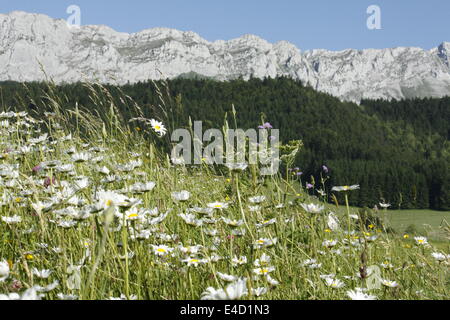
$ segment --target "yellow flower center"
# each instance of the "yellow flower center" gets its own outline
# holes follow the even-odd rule
[[[163,248],[159,248],[155,251],[162,253],[165,253],[166,251],[167,250]]]

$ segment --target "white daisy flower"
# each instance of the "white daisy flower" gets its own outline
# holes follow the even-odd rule
[[[272,246],[276,244],[278,239],[276,238],[271,239],[265,238],[261,238],[257,240],[256,240],[254,244],[254,246],[256,249],[260,249],[264,247],[268,247]]]
[[[36,289],[33,287],[29,289],[28,289],[21,295],[17,293],[1,294],[0,295],[0,300],[41,300],[42,296],[42,295],[38,293]]]
[[[77,222],[72,220],[59,220],[61,221],[57,221],[56,224],[57,226],[62,228],[67,229],[71,228],[77,225]]]
[[[229,205],[228,203],[222,202],[215,202],[207,204],[208,209],[209,208],[216,209],[227,209]]]
[[[56,280],[55,281],[44,287],[38,286],[33,287],[39,292],[49,292],[55,289],[59,286],[59,282],[60,281]]]
[[[110,174],[110,170],[105,166],[101,167],[99,167],[97,168],[97,172],[98,172],[104,175],[108,175]]]
[[[77,300],[78,298],[78,296],[77,295],[73,295],[69,294],[58,293],[57,296],[58,299],[61,300]]]
[[[195,255],[199,254],[203,247],[202,245],[197,245],[185,247],[181,245],[178,248],[182,253],[191,255]]]
[[[144,183],[137,183],[131,186],[129,189],[132,193],[144,193],[149,192],[155,188],[156,184],[155,182],[148,182]]]
[[[360,189],[360,185],[352,185],[350,186],[336,186],[332,188],[332,191],[340,192],[345,191],[357,190]]]
[[[10,272],[10,268],[8,262],[6,261],[0,261],[0,283],[4,281],[8,278]]]
[[[97,198],[98,202],[97,204],[99,208],[103,209],[107,209],[112,206],[120,206],[125,204],[129,202],[129,198],[125,196],[115,192],[111,191],[99,191],[97,194]]]
[[[71,160],[76,163],[79,163],[89,161],[91,158],[92,157],[91,154],[84,152],[80,152],[82,153],[76,153],[71,156]]]
[[[7,224],[16,224],[21,222],[22,220],[21,216],[15,215],[11,217],[4,217],[4,216],[1,218],[3,222],[5,222]]]
[[[250,212],[257,212],[261,211],[261,206],[257,206],[259,205],[255,206],[248,206]]]
[[[308,267],[312,269],[317,269],[321,267],[321,264],[316,261],[318,260],[314,259],[306,259],[301,265],[301,266]]]
[[[337,288],[341,288],[345,286],[344,282],[340,281],[342,280],[332,278],[328,277],[330,278],[325,278],[326,285],[332,288],[339,289]]]
[[[268,291],[268,289],[264,287],[259,287],[257,288],[253,288],[251,289],[252,295],[257,296],[255,297],[259,297],[267,293]]]
[[[397,282],[385,279],[380,279],[382,284],[387,287],[394,288],[399,286],[399,284]]]
[[[275,267],[269,266],[271,267],[265,267],[253,269],[253,272],[257,275],[266,275],[275,270]]]
[[[324,210],[324,206],[317,205],[312,203],[308,204],[301,204],[302,208],[307,212],[316,214],[322,212]]]
[[[199,265],[200,264],[205,264],[209,261],[206,259],[200,259],[195,257],[191,257],[186,259],[180,260],[183,262],[187,263],[188,266],[193,266],[195,267]]]
[[[272,219],[263,221],[262,223],[257,223],[256,226],[258,228],[260,228],[268,226],[276,223],[276,218],[274,218]]]
[[[238,227],[244,224],[244,221],[242,220],[234,220],[223,217],[222,216],[222,221],[228,225],[232,227]]]
[[[187,213],[189,214],[179,214],[178,216],[184,220],[185,222],[186,223],[193,226],[199,227],[203,225],[203,221],[201,219],[197,219],[195,215],[193,214]]]
[[[154,254],[158,256],[163,256],[167,255],[175,249],[169,247],[165,245],[152,245]]]
[[[420,237],[414,237],[414,239],[417,245],[427,245],[428,243],[428,241],[426,237],[418,236]]]
[[[386,269],[389,269],[395,267],[388,261],[384,261],[386,262],[381,263],[381,266]]]
[[[280,284],[280,282],[270,276],[270,274],[266,274],[266,279],[269,284],[273,286],[276,286]]]
[[[167,130],[163,124],[163,123],[158,121],[154,119],[151,119],[150,122],[150,124],[153,130],[161,137],[163,137],[167,132]]]
[[[435,252],[431,253],[432,257],[437,261],[440,262],[444,261],[448,259],[448,256],[445,255],[439,252]]]
[[[331,248],[337,245],[337,240],[324,240],[322,244],[322,246],[329,248]]]
[[[188,191],[184,190],[183,191],[177,192],[172,192],[172,196],[173,200],[178,201],[187,201],[190,197],[190,193]]]
[[[377,300],[377,297],[369,294],[365,293],[357,288],[358,289],[347,291],[347,296],[352,300]]]
[[[234,282],[238,280],[239,278],[236,276],[226,274],[219,272],[217,272],[218,277],[222,280],[229,282]]]
[[[261,203],[266,200],[266,197],[264,196],[256,196],[254,197],[250,197],[249,200],[251,203],[257,204]]]
[[[246,295],[248,295],[246,280],[247,279],[243,278],[227,286],[225,290],[223,289],[216,289],[212,287],[207,288],[202,294],[201,300],[237,300]]]
[[[33,274],[39,278],[45,279],[49,277],[51,275],[52,271],[48,269],[38,270],[37,268],[33,268],[32,271]]]
[[[237,258],[239,257],[233,257],[232,261],[231,262],[233,266],[242,265],[247,264],[247,257],[245,256],[240,256],[242,257]]]

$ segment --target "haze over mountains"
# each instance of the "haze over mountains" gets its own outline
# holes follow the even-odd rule
[[[419,97],[439,97],[450,95],[450,42],[445,42],[431,50],[416,48],[405,48],[332,51],[322,50],[303,51],[285,41],[272,44],[254,35],[246,35],[234,40],[209,42],[195,33],[163,28],[155,28],[132,34],[117,32],[106,26],[83,26],[79,28],[69,27],[65,20],[51,18],[45,15],[15,11],[9,14],[0,14],[0,81],[37,81],[46,79],[46,75],[58,83],[68,83],[87,80],[118,84],[131,83],[153,79],[185,77],[202,77],[224,80],[240,78],[288,76],[300,80],[318,90],[329,93],[342,99],[358,102],[362,99],[397,99]]]

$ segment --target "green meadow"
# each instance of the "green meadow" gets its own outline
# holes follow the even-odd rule
[[[119,299],[124,300],[239,300],[277,299],[296,300],[441,300],[448,299],[450,291],[448,212],[420,211],[389,211],[353,208],[348,204],[359,190],[369,193],[376,191],[357,185],[324,187],[330,177],[324,172],[322,179],[305,187],[289,174],[303,143],[296,141],[277,145],[285,169],[271,176],[262,175],[261,165],[187,165],[167,152],[167,138],[171,131],[167,119],[142,118],[138,128],[121,121],[113,101],[100,100],[106,108],[102,114],[76,106],[62,108],[62,102],[48,94],[49,112],[40,119],[26,112],[4,111],[0,116],[0,299],[93,300]],[[94,102],[101,93],[94,90],[91,94]],[[226,131],[230,126],[226,121],[222,129]]]

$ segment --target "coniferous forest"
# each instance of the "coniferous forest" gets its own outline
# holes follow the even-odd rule
[[[135,101],[145,115],[155,117],[160,111],[161,96],[170,97],[172,128],[186,127],[190,120],[202,120],[205,127],[222,128],[226,114],[230,115],[233,104],[237,112],[237,124],[240,129],[255,128],[264,120],[280,130],[280,137],[283,142],[301,139],[304,145],[294,164],[302,171],[301,180],[303,184],[314,182],[319,186],[321,177],[330,176],[326,183],[327,188],[337,185],[360,184],[361,189],[352,194],[351,205],[362,207],[372,207],[382,201],[391,203],[393,209],[427,208],[450,211],[450,97],[438,99],[417,99],[400,101],[364,100],[360,105],[341,101],[334,97],[316,91],[300,82],[285,78],[261,80],[257,79],[222,82],[197,79],[179,79],[166,82],[150,82],[125,85],[119,88],[106,86],[116,101],[122,117],[127,120],[136,116],[135,110],[124,96],[129,96]],[[99,102],[93,100],[86,85],[79,83],[51,87],[47,84],[3,82],[0,86],[1,107],[5,110],[25,110],[31,113],[44,113],[48,107],[50,93],[60,98],[64,105],[71,108],[77,105],[81,108],[92,110],[99,107]],[[328,174],[323,171],[323,164],[329,169]]]

